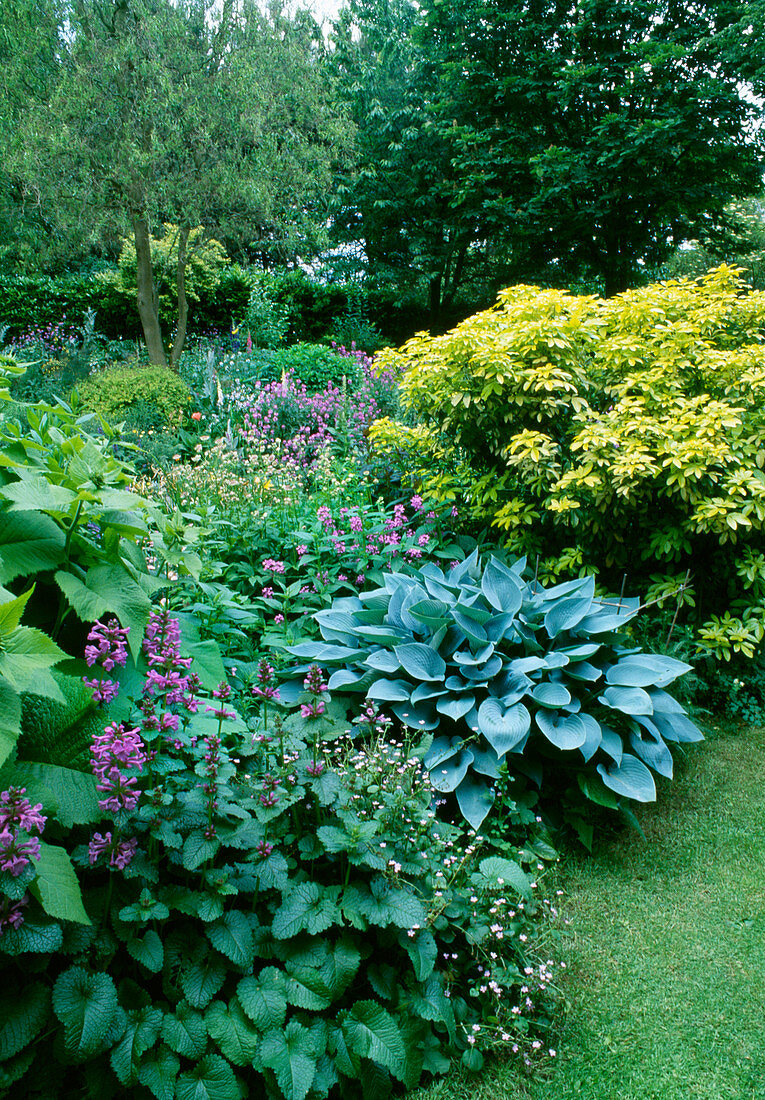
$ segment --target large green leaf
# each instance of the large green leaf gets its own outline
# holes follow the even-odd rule
[[[4,763],[13,751],[21,731],[20,725],[21,719],[21,706],[20,693],[0,677],[0,766]]]
[[[362,1001],[356,1003],[345,1015],[341,1021],[343,1033],[350,1049],[362,1057],[367,1058],[385,1067],[400,1080],[403,1080],[406,1063],[406,1052],[399,1028],[393,1017],[381,1006],[373,1001]]]
[[[287,1008],[286,979],[284,972],[272,967],[265,967],[256,977],[247,977],[241,980],[237,988],[237,994],[244,1010],[259,1030],[266,1031],[272,1028],[281,1028],[285,1022]]]
[[[426,922],[426,914],[422,902],[412,891],[410,887],[396,887],[380,876],[376,876],[366,888],[351,887],[346,890],[345,897],[349,901],[355,889],[355,907],[372,924],[380,926],[394,925],[400,928],[408,929],[417,925],[424,926]]]
[[[426,644],[413,642],[408,644],[394,647],[394,652],[402,667],[409,675],[418,680],[425,681],[442,681],[446,674],[446,664],[442,657],[432,648]]]
[[[485,819],[494,803],[495,797],[491,789],[486,783],[467,774],[456,789],[456,798],[463,817],[473,829],[477,830]]]
[[[162,1037],[172,1051],[188,1059],[198,1059],[207,1047],[207,1028],[202,1014],[184,1000],[178,1003],[174,1014],[165,1014],[162,1024]]]
[[[252,965],[255,953],[254,939],[252,929],[245,915],[239,911],[231,910],[218,920],[207,925],[205,931],[212,945],[223,955],[230,959],[237,967],[246,968]]]
[[[314,1040],[309,1030],[295,1020],[290,1020],[285,1030],[272,1030],[267,1033],[262,1042],[260,1056],[264,1066],[273,1070],[280,1088],[286,1100],[304,1100],[312,1085],[316,1069],[316,1057]]]
[[[691,670],[692,666],[668,656],[657,654],[640,653],[621,657],[617,663],[609,668],[606,674],[607,683],[619,686],[644,688],[654,686],[660,688],[664,688],[679,676]]]
[[[510,706],[506,706],[498,699],[490,697],[483,701],[478,709],[478,727],[500,759],[521,742],[530,729],[530,713],[522,703],[518,702]]]
[[[89,824],[99,821],[103,815],[98,806],[98,794],[94,776],[77,770],[56,765],[39,763],[32,761],[22,761],[16,763],[9,773],[8,784],[26,787],[28,797],[35,802],[41,802],[46,813],[53,815],[64,828],[70,828],[75,824]],[[0,685],[0,702],[2,698],[2,689]]]
[[[499,563],[496,558],[491,558],[484,571],[481,582],[481,588],[490,605],[497,611],[514,617],[520,609],[522,602],[523,583],[517,575]]]
[[[246,1015],[239,1001],[234,997],[228,1003],[218,1000],[213,1001],[208,1007],[205,1013],[205,1022],[209,1033],[225,1057],[235,1065],[244,1066],[251,1064],[256,1057],[262,1034],[251,1022]]]
[[[0,604],[0,639],[7,638],[20,624],[22,615],[29,600],[34,590],[34,586],[13,599],[1,599]]]
[[[438,957],[438,947],[433,933],[427,929],[420,929],[413,937],[406,932],[402,932],[399,938],[399,945],[405,949],[409,956],[413,965],[415,976],[418,982],[425,981],[433,971]]]
[[[599,697],[599,701],[603,702],[606,706],[619,711],[629,716],[638,715],[649,715],[653,713],[653,708],[650,697],[644,689],[637,687],[625,687],[609,686]]]
[[[276,939],[291,939],[303,930],[312,935],[318,934],[341,920],[339,906],[326,896],[324,888],[315,882],[296,883],[284,898],[282,904],[275,912],[272,925],[272,933]]]
[[[227,970],[222,960],[209,951],[206,956],[198,961],[187,960],[181,968],[180,977],[180,983],[186,998],[191,1005],[196,1008],[204,1008],[220,990],[226,978]]]
[[[63,560],[66,538],[63,530],[49,517],[41,513],[32,511],[3,511],[0,523],[0,584],[5,584],[19,576],[25,577],[53,569]]]
[[[19,481],[13,482],[0,488],[0,496],[11,502],[10,508],[13,512],[19,510],[56,512],[65,514],[70,510],[70,506],[77,498],[77,494],[64,486],[57,485],[41,475],[26,477]]]
[[[237,1079],[229,1063],[223,1058],[217,1055],[206,1055],[194,1067],[178,1076],[175,1087],[175,1100],[240,1100],[241,1096]]]
[[[110,976],[102,972],[90,973],[81,967],[72,967],[58,976],[53,988],[52,1001],[55,1014],[64,1026],[64,1045],[69,1056],[76,1061],[84,1061],[100,1047],[111,1026],[117,1011],[117,990]]]
[[[565,751],[581,748],[587,740],[587,728],[579,715],[541,710],[534,716],[537,725],[547,740],[558,748]]]
[[[654,801],[656,797],[656,790],[654,781],[650,771],[643,762],[630,754],[624,753],[619,764],[598,765],[597,770],[606,786],[617,793],[640,802],[647,802]]]
[[[38,900],[47,914],[58,919],[87,925],[91,922],[84,908],[81,890],[71,859],[64,848],[41,842],[40,849],[40,858],[36,865],[37,874],[30,886],[30,891]]]
[[[403,679],[381,679],[375,681],[367,691],[367,697],[377,702],[408,701],[412,692],[412,685]]]
[[[704,740],[704,736],[698,728],[686,715],[662,712],[654,712],[652,720],[661,734],[666,740],[683,743],[694,743]]]
[[[144,631],[151,609],[151,600],[145,591],[124,566],[116,564],[101,564],[89,569],[84,582],[70,573],[61,571],[56,574],[56,581],[77,614],[83,621],[88,622],[108,612],[115,614],[122,626],[129,628],[128,643],[134,661],[138,660]]]
[[[138,1079],[141,1084],[150,1091],[157,1100],[174,1100],[175,1095],[175,1086],[180,1066],[180,1062],[177,1056],[165,1046],[161,1044],[157,1049],[148,1051],[142,1058],[138,1070]]]
[[[48,635],[35,628],[20,626],[4,637],[0,657],[0,676],[4,679],[18,692],[35,692],[35,688],[39,685],[39,674],[66,657],[65,653],[56,645]]]
[[[479,865],[480,874],[492,887],[508,885],[525,897],[531,896],[531,883],[528,877],[522,869],[516,862],[497,856],[490,856],[482,860]]]
[[[461,784],[474,758],[471,750],[463,747],[458,753],[440,762],[430,770],[430,778],[431,784],[438,792],[445,793],[453,791]]]
[[[0,996],[0,1063],[5,1062],[23,1050],[39,1033],[49,1018],[50,1010],[50,993],[48,987],[41,982],[27,981],[16,987],[15,983],[6,984],[6,989]]]
[[[555,681],[543,681],[533,687],[529,694],[537,704],[543,707],[555,709],[567,706],[571,701],[571,695],[564,685]]]
[[[163,1010],[146,1005],[143,1009],[128,1011],[128,1021],[124,1036],[110,1054],[110,1062],[122,1086],[135,1085],[138,1075],[138,1068],[144,1054],[157,1042],[163,1017]]]
[[[655,725],[648,718],[637,718],[635,726],[629,734],[630,745],[635,755],[656,772],[666,778],[673,778],[673,761],[671,753]]]

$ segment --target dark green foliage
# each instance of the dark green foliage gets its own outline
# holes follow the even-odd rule
[[[79,676],[66,675],[53,670],[51,674],[65,701],[61,703],[52,698],[45,698],[32,694],[23,694],[21,700],[21,733],[17,742],[17,755],[19,759],[59,765],[86,770],[88,766],[90,745],[93,736],[102,730],[107,717],[93,702],[91,689],[85,686]]]
[[[288,647],[295,656],[336,669],[327,683],[336,692],[364,696],[392,711],[405,726],[422,733],[437,731],[425,757],[435,789],[455,795],[462,815],[476,830],[490,811],[502,765],[529,778],[556,800],[573,784],[589,800],[611,808],[621,807],[623,799],[647,802],[657,797],[652,772],[671,778],[673,765],[668,743],[702,740],[702,735],[664,688],[691,666],[670,657],[647,654],[631,645],[623,629],[637,613],[639,600],[595,597],[592,576],[546,589],[534,580],[524,580],[525,559],[508,566],[493,556],[483,565],[476,552],[446,573],[433,564],[384,576],[384,587],[333,602],[332,609],[315,614],[324,641]],[[282,693],[291,699],[289,682]]]

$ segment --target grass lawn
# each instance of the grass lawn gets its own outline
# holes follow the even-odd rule
[[[416,1095],[418,1100],[570,1100],[765,1100],[765,729],[736,731],[712,729],[706,743],[689,747],[687,758],[677,764],[675,783],[664,785],[657,805],[645,807],[639,814],[646,841],[633,831],[602,839],[593,855],[568,855],[562,864],[561,881],[567,892],[565,911],[571,922],[560,954],[567,964],[565,1017],[555,1044],[560,1051],[557,1063],[547,1076],[525,1081],[512,1066],[493,1063],[478,1079],[453,1076]]]

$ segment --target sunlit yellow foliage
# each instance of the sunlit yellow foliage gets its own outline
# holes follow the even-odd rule
[[[385,425],[385,445],[391,453],[404,438],[420,443],[419,475],[425,484],[437,454],[441,479],[447,469],[474,513],[503,532],[511,550],[548,556],[574,541],[583,554],[582,566],[596,566],[613,576],[625,571],[656,598],[668,574],[681,578],[690,569],[700,613],[718,612],[700,631],[706,647],[723,655],[748,651],[762,638],[760,610],[765,602],[765,560],[760,552],[765,512],[765,294],[748,290],[734,268],[722,266],[697,281],[681,280],[651,285],[607,300],[520,285],[501,292],[497,304],[437,338],[420,333],[400,349],[383,352],[386,366],[404,371],[400,386],[403,407],[421,419],[417,429]]]

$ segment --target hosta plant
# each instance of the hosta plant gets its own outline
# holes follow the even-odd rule
[[[645,653],[631,645],[623,629],[638,612],[638,600],[596,597],[592,576],[546,588],[524,577],[524,560],[508,565],[493,555],[484,564],[477,551],[445,573],[432,561],[419,569],[385,574],[383,587],[334,601],[332,608],[315,614],[323,639],[289,647],[292,654],[332,670],[327,684],[332,692],[360,695],[387,707],[407,728],[433,734],[425,760],[436,790],[454,793],[463,817],[477,829],[491,808],[502,766],[545,786],[555,779],[577,786],[588,799],[612,808],[655,799],[654,773],[670,778],[673,766],[669,744],[700,740],[703,736],[665,687],[691,666],[669,657]],[[299,692],[302,666],[282,690],[286,699]]]

